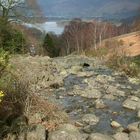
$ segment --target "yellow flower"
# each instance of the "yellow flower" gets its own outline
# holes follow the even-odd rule
[[[0,91],[0,102],[2,102],[2,97],[4,97],[4,92],[2,91]]]
[[[0,98],[4,96],[4,92],[2,91],[0,91]]]

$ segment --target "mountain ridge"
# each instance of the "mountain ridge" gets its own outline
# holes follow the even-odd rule
[[[117,15],[121,15],[121,13],[125,15],[123,17],[127,16],[128,17],[130,12],[131,13],[135,16],[137,12],[136,12],[137,10],[140,6],[140,1],[138,0],[132,0],[134,1],[128,0],[106,0],[86,0],[88,1],[82,0],[70,0],[72,1],[66,0],[49,0],[44,2],[44,0],[36,0],[36,2],[42,11],[42,14],[45,16],[58,16],[74,18],[77,17],[86,17],[101,16],[105,16],[105,15],[109,17],[110,15],[115,17]]]

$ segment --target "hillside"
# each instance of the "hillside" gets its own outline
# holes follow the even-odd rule
[[[118,40],[123,40],[124,44],[124,51],[130,56],[135,56],[140,55],[140,32],[135,32],[130,34],[124,35],[119,37]]]
[[[129,56],[135,56],[140,55],[140,30],[139,32],[135,32],[119,36],[120,37],[111,38],[119,41],[121,41],[119,40],[123,41],[123,45],[122,48],[125,53]]]
[[[140,31],[136,31],[138,32],[134,32],[126,34],[125,34],[115,37],[108,39],[103,40],[102,43],[102,47],[106,47],[105,46],[110,48],[110,47],[111,46],[106,46],[106,43],[109,42],[114,42],[113,44],[114,46],[112,46],[111,49],[115,46],[115,42],[117,42],[115,41],[121,42],[121,47],[119,44],[119,48],[117,45],[115,49],[119,51],[120,52],[122,52],[128,56],[132,56],[131,57],[140,55]]]

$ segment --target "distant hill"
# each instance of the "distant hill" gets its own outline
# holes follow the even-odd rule
[[[43,14],[43,16],[52,17],[63,17],[72,18],[79,17],[83,18],[99,16],[109,18],[114,18],[121,19],[130,17],[135,16],[138,14],[137,10],[140,6],[140,0],[27,0],[31,7],[35,7],[39,12]],[[31,2],[31,1],[35,1],[36,2]]]
[[[123,44],[119,49],[118,47],[118,51],[122,52],[120,53],[124,52],[127,56],[136,56],[140,55],[140,31],[136,31],[138,32],[134,32],[126,34],[111,38],[112,39],[106,39],[102,41],[102,45],[105,46],[106,41],[112,40],[116,40],[124,42],[123,43]]]

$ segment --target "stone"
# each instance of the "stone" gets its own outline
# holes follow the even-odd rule
[[[99,99],[102,95],[100,91],[96,89],[84,89],[86,90],[81,90],[80,93],[81,96],[86,98],[90,98],[91,100],[91,98],[95,99]]]
[[[31,127],[29,131],[27,132],[27,136],[26,140],[46,140],[46,131],[45,127],[39,124],[40,125],[35,125]]]
[[[118,90],[117,87],[113,86],[110,85],[110,87],[109,85],[106,91],[108,94],[112,94],[117,93]]]
[[[77,127],[82,127],[85,126],[81,123],[77,121],[75,123],[76,128]]]
[[[70,73],[73,74],[78,74],[78,71],[79,73],[82,69],[82,67],[80,66],[72,66],[70,70]]]
[[[49,133],[48,140],[86,140],[88,136],[89,135],[83,134],[81,134],[76,127],[70,124],[63,124],[65,125],[61,125],[58,129],[59,130]]]
[[[113,121],[112,120],[111,125],[112,127],[117,128],[121,127],[121,124],[117,123],[119,122]]]
[[[65,131],[58,130],[60,131],[56,131],[49,134],[48,140],[86,140],[88,136],[86,135],[85,135],[78,133],[70,133],[64,130]]]
[[[88,126],[83,127],[82,131],[88,134],[94,133],[93,132],[93,130],[91,125],[86,125]]]
[[[16,140],[16,135],[10,133],[6,136],[8,137],[3,138],[3,140]]]
[[[108,78],[107,80],[106,76],[102,75],[98,75],[96,78],[96,81],[101,83],[106,84],[108,83]]]
[[[115,100],[116,98],[114,95],[110,94],[105,94],[103,97],[103,99]]]
[[[79,132],[79,131],[77,127],[71,124],[62,124],[64,125],[60,125],[59,128],[60,130],[64,130],[70,132]]]
[[[135,84],[139,85],[140,84],[140,80],[137,78],[130,78],[128,79],[129,81],[130,82],[133,84]]]
[[[129,139],[130,140],[140,140],[140,132],[132,132],[131,134],[130,132]]]
[[[94,133],[90,135],[88,140],[114,140],[114,138],[113,138],[110,136],[109,136],[102,134],[98,133]]]
[[[123,103],[123,107],[128,109],[135,110],[137,109],[137,102],[132,100],[128,98],[129,99],[126,99]]]
[[[99,122],[99,118],[93,114],[87,114],[83,116],[82,121],[86,123],[87,124],[91,125],[95,125]]]
[[[106,106],[103,101],[104,100],[98,99],[95,101],[95,105],[96,109],[102,109],[106,107]]]
[[[139,100],[139,98],[135,96],[131,96],[130,100],[131,99],[133,101],[134,101],[138,102]]]
[[[60,74],[60,75],[64,76],[68,76],[66,75],[68,74],[66,70],[65,69],[61,71]]]
[[[113,136],[115,140],[129,140],[129,137],[127,133],[124,133],[120,132],[114,135]]]
[[[140,129],[140,122],[136,122],[129,124],[127,127],[130,132],[135,131],[139,131]]]
[[[117,86],[115,86],[109,85],[106,91],[108,94],[112,94],[118,97],[124,97],[125,96],[125,92],[118,89]]]
[[[137,117],[140,118],[140,109],[137,114]]]

